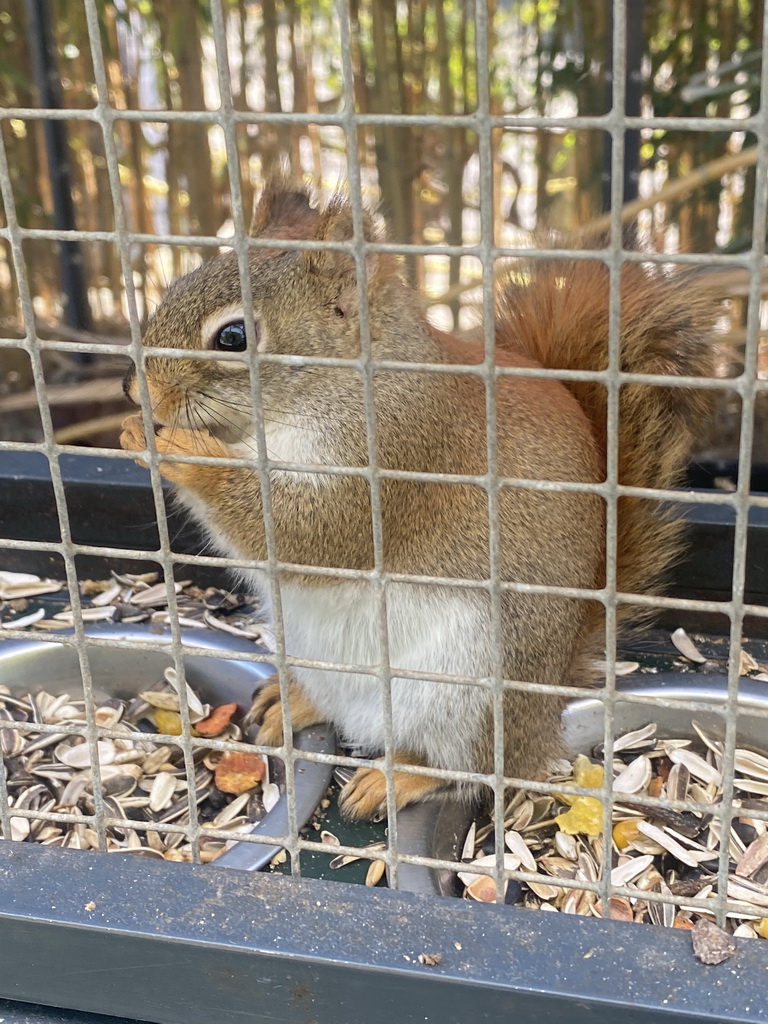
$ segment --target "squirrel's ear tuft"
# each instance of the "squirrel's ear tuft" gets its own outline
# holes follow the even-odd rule
[[[321,213],[313,237],[318,241],[335,242],[352,240],[354,236],[354,225],[351,204],[348,197],[343,193],[336,193],[331,198]],[[363,234],[366,241],[383,241],[384,234],[374,216],[370,211],[363,209]],[[316,255],[345,255],[327,249],[324,253],[316,253]]]
[[[260,196],[255,205],[250,233],[254,237],[264,237],[290,239],[310,239],[314,236],[319,216],[318,210],[312,207],[310,190],[293,182],[287,174],[278,174],[268,179]]]
[[[342,193],[338,193],[329,202],[319,216],[313,236],[313,240],[325,242],[344,242],[354,240],[354,227],[352,209],[348,198]],[[329,249],[304,251],[301,258],[309,270],[342,283],[344,287],[355,284],[355,259],[351,253]],[[397,273],[397,258],[389,254],[377,253],[367,253],[366,258],[366,272],[369,285],[374,281],[380,282],[385,278]],[[363,236],[366,241],[376,242],[385,240],[385,233],[373,213],[363,210]]]

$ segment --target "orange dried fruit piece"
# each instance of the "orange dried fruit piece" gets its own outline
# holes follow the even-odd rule
[[[572,835],[583,834],[596,836],[601,834],[603,817],[603,803],[596,798],[579,796],[574,800],[572,805],[568,811],[558,815],[554,819],[560,830]]]
[[[695,924],[688,918],[677,915],[674,920],[673,927],[677,929],[692,930]]]
[[[216,766],[214,775],[216,787],[223,792],[237,795],[245,792],[255,787],[264,777],[266,769],[264,759],[260,754],[232,751],[224,754]]]
[[[753,926],[758,935],[768,940],[768,917],[763,917],[760,921],[755,923]]]
[[[641,840],[643,836],[638,827],[638,819],[630,819],[618,822],[614,827],[612,833],[614,843],[619,851],[623,851],[633,842],[637,840]]]
[[[208,717],[195,723],[195,730],[199,736],[213,737],[217,736],[226,729],[238,709],[238,703],[230,703],[214,708]]]
[[[664,781],[660,776],[657,776],[652,778],[648,788],[648,794],[654,798],[662,796]]]

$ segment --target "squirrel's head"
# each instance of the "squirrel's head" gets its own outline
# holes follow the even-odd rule
[[[145,362],[154,422],[179,427],[204,428],[232,444],[252,432],[252,412],[248,348],[254,343],[258,353],[356,360],[361,356],[356,265],[352,252],[327,247],[329,243],[346,243],[353,239],[353,219],[350,201],[339,193],[321,211],[312,205],[310,190],[292,185],[283,177],[269,180],[255,208],[252,236],[275,241],[275,247],[249,249],[250,286],[253,312],[252,330],[247,330],[237,253],[222,253],[173,284],[149,322],[144,339],[145,348],[169,348],[243,355],[242,359],[188,358],[181,356],[147,356]],[[313,397],[327,399],[330,391],[355,389],[354,378],[363,380],[359,368],[335,368],[285,364],[264,359],[259,363],[263,411],[265,418],[312,413]],[[368,253],[365,258],[370,321],[397,319],[395,308],[408,293],[398,275],[396,259],[388,254]],[[383,237],[373,215],[364,213],[364,235],[369,242]],[[124,391],[136,403],[140,398],[134,369],[126,377]],[[284,249],[279,240],[306,240],[318,245],[313,249]]]

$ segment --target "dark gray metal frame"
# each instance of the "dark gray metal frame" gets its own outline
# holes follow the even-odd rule
[[[768,1005],[764,998],[767,963],[764,943],[743,941],[735,958],[716,968],[703,965],[692,956],[689,934],[658,929],[518,910],[332,883],[226,871],[209,867],[80,855],[72,851],[0,843],[0,995],[104,1014],[119,1008],[121,1014],[163,1024],[239,1024],[243,1021],[295,1024],[424,1024],[465,1024],[469,1021],[528,1024],[591,1024],[621,1020],[623,1024],[768,1022]],[[420,953],[440,954],[440,964],[431,967],[417,961]]]

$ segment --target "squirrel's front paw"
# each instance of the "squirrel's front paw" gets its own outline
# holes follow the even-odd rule
[[[127,451],[142,451],[146,450],[146,438],[143,421],[141,415],[137,414],[132,414],[124,419],[121,425],[122,431],[120,438],[120,444],[123,449]],[[135,460],[142,465],[147,465],[141,460]]]
[[[155,435],[155,445],[159,455],[198,456],[225,458],[229,454],[223,444],[206,431],[166,426],[161,426]],[[140,414],[134,414],[123,420],[120,444],[126,451],[143,451],[147,449],[147,443],[143,420]],[[161,462],[159,468],[162,475],[173,482],[194,487],[195,481],[211,467],[180,463]],[[147,466],[147,461],[137,458],[138,465]]]
[[[252,723],[261,726],[253,742],[265,746],[281,746],[283,742],[283,724],[280,686],[277,676],[273,676],[256,694],[251,708],[246,718],[246,724]],[[323,716],[295,682],[290,682],[288,696],[292,727],[295,732],[324,721]]]
[[[154,436],[159,455],[192,456],[202,456],[216,458],[227,458],[229,453],[222,442],[212,436],[208,431],[166,426],[162,426]],[[193,489],[199,488],[203,483],[220,481],[221,468],[213,466],[161,461],[159,467],[161,474],[171,481]]]
[[[343,788],[339,797],[339,805],[343,816],[352,820],[382,820],[387,814],[387,795],[386,778],[380,770],[373,768],[360,768]],[[444,780],[430,776],[394,771],[394,793],[398,811],[409,804],[431,798],[448,785]],[[395,751],[394,762],[419,764],[424,763],[413,755]]]

